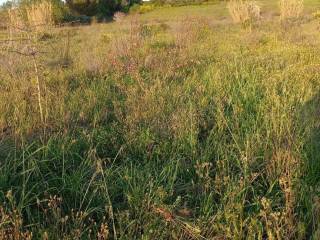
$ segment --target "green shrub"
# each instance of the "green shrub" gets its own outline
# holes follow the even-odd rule
[[[57,23],[72,21],[73,20],[73,16],[71,12],[69,7],[63,3],[61,2],[56,2],[53,6],[53,14],[54,22]]]
[[[94,16],[94,15],[98,16],[98,18],[108,17],[112,16],[115,12],[121,11],[125,12],[129,11],[130,7],[135,4],[140,2],[140,0],[127,1],[117,0],[101,0],[97,1],[93,0],[76,0],[74,1],[67,1],[67,4],[70,9],[76,14],[81,15]]]
[[[137,4],[134,4],[130,9],[130,13],[136,13],[143,14],[151,11],[155,9],[156,7],[156,5],[154,4],[145,4],[141,5]]]

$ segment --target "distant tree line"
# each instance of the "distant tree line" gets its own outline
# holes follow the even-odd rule
[[[76,20],[80,18],[86,20],[95,15],[98,19],[104,19],[112,16],[116,12],[120,11],[124,12],[128,12],[131,7],[137,8],[144,0],[45,0],[46,1],[50,1],[54,7],[54,17],[57,22],[64,22],[69,21]],[[174,6],[179,5],[200,4],[208,2],[219,1],[222,0],[152,0],[149,2],[153,5],[170,5]],[[43,0],[15,0],[11,1],[9,0],[0,7],[0,17],[3,18],[1,11],[1,9],[6,9],[10,8],[14,6],[23,6],[35,3]]]
[[[81,14],[89,16],[111,16],[114,12],[121,11],[127,12],[132,5],[136,4],[141,2],[141,0],[66,0],[66,2],[69,8],[73,11],[79,14]]]
[[[209,2],[211,0],[153,0],[152,2],[156,4],[162,5],[166,4],[173,5],[181,5],[196,4],[200,4],[205,2]]]
[[[112,16],[114,12],[120,11],[127,12],[132,5],[141,3],[141,0],[64,0],[66,1],[58,0],[45,0],[51,2],[54,7],[54,14],[56,19],[63,21],[67,21],[80,16],[87,16],[89,17],[96,16],[99,18],[103,18],[107,17]],[[3,4],[0,9],[4,10],[13,7],[24,6],[38,2],[43,0],[20,0],[18,1],[8,1]]]

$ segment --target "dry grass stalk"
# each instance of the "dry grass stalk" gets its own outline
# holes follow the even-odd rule
[[[304,7],[304,5],[303,0],[280,0],[279,4],[280,6],[280,16],[281,20],[288,19],[296,18],[300,17],[303,11]]]
[[[16,37],[21,38],[22,32],[24,28],[25,30],[25,23],[21,9],[17,8],[12,8],[7,11],[8,17],[7,25],[8,33],[8,39],[10,39],[9,43],[8,41],[8,46],[12,46],[13,42],[12,40]]]
[[[261,10],[260,8],[255,1],[234,0],[233,0],[231,0],[228,4],[227,6],[230,14],[232,18],[235,23],[243,23],[251,21],[254,21],[259,19],[261,14]]]
[[[35,74],[38,102],[40,117],[42,124],[44,121],[44,117],[42,99],[42,93],[40,83],[40,75],[38,66],[36,58],[38,53],[36,45],[34,45],[33,40],[35,37],[36,30],[41,29],[45,26],[51,25],[53,22],[52,7],[51,3],[42,2],[36,5],[34,4],[29,7],[26,7],[25,10],[27,14],[27,18],[23,18],[23,13],[21,8],[9,9],[8,12],[9,20],[8,24],[9,28],[9,47],[13,49],[9,50],[18,54],[32,58],[33,66]]]
[[[295,231],[296,216],[294,211],[297,200],[295,191],[294,180],[299,173],[299,159],[288,149],[276,149],[270,161],[266,167],[266,171],[270,182],[276,181],[278,180],[281,188],[284,194],[285,208],[282,213],[284,218],[282,223],[285,224],[286,233],[291,239]]]
[[[124,19],[126,15],[122,12],[116,12],[114,15],[113,20],[116,22],[122,22]]]
[[[34,27],[37,31],[38,30],[45,28],[45,27],[53,25],[54,22],[53,17],[53,7],[51,2],[50,2],[45,1],[37,4],[32,4],[32,5],[26,8],[27,20],[30,27]]]
[[[8,10],[8,21],[9,29],[20,29],[24,28],[25,24],[25,23],[23,19],[22,14],[19,8],[13,8]]]

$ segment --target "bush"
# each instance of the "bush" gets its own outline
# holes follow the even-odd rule
[[[127,0],[98,0],[100,1],[92,0],[76,0],[72,1],[67,1],[68,6],[75,14],[91,16],[95,16],[95,15],[99,18],[109,17],[111,16],[116,12],[120,11],[127,12],[132,5],[140,2],[140,0],[135,0],[131,1]]]
[[[69,7],[65,4],[61,2],[58,2],[53,4],[53,17],[55,24],[59,23],[72,21],[74,18],[74,17],[71,12]]]
[[[71,9],[74,14],[78,15],[82,15],[93,16],[99,13],[99,4],[95,1],[77,0],[68,3],[68,7]]]

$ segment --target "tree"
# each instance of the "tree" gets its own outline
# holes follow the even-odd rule
[[[84,15],[91,16],[97,15],[101,17],[110,16],[115,12],[120,11],[127,11],[132,4],[141,2],[141,0],[67,0],[67,3],[71,10],[78,14]]]

